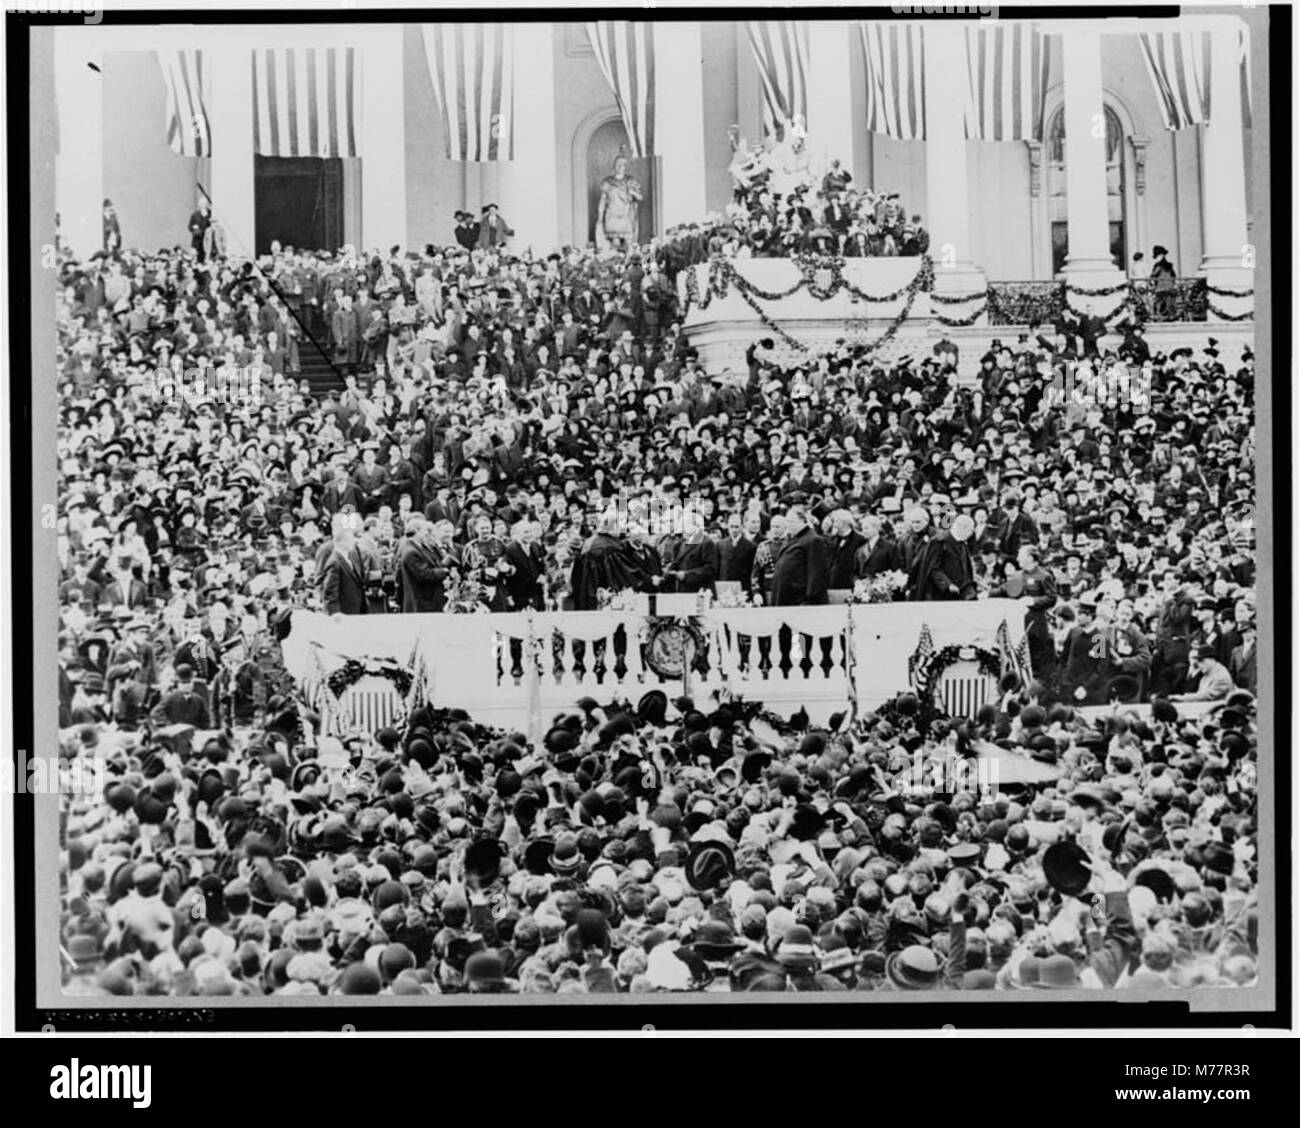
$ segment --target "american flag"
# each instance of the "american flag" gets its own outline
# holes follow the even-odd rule
[[[1042,140],[1045,102],[1048,83],[1048,52],[1045,37],[1035,26],[1021,22],[967,27],[965,42],[968,76],[965,118],[967,139],[989,141],[1015,141]]]
[[[1002,674],[1012,671],[1020,678],[1022,686],[1030,683],[1033,679],[1027,633],[1023,634],[1018,644],[1012,645],[1008,623],[1004,618],[996,632],[997,647],[1002,661]]]
[[[600,69],[614,96],[628,135],[631,155],[638,159],[656,153],[655,56],[653,25],[642,22],[611,20],[587,22],[586,28],[589,41]]]
[[[212,152],[206,105],[210,90],[210,80],[202,51],[190,49],[157,51],[157,58],[167,91],[166,130],[169,145],[176,153],[186,156],[210,156]]]
[[[925,75],[923,28],[915,25],[863,22],[859,26],[864,57],[867,92],[867,127],[873,131],[900,140],[920,140],[926,137]]]
[[[1147,70],[1153,85],[1166,129],[1175,130],[1208,122],[1210,115],[1210,95],[1211,39],[1209,31],[1162,31],[1139,33],[1139,40]]]
[[[919,688],[919,679],[918,674],[922,671],[936,651],[930,629],[927,623],[922,623],[917,647],[908,661],[909,683],[915,688]]]
[[[443,118],[447,157],[452,160],[481,162],[513,159],[514,117],[514,28],[506,24],[460,24],[456,25],[424,25],[422,31],[428,64],[435,94]]]
[[[356,49],[348,47],[255,49],[252,55],[254,153],[270,157],[355,157],[359,155],[360,61]]]
[[[749,39],[763,88],[763,130],[766,137],[774,137],[780,124],[783,137],[787,125],[803,131],[807,126],[809,51],[809,35],[807,22],[799,20],[747,20]]]

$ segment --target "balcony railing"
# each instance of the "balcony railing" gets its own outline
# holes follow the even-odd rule
[[[990,282],[987,309],[989,325],[1053,324],[1066,307],[1065,283],[1058,281]],[[1147,281],[1131,283],[1126,301],[1139,321],[1152,323],[1203,322],[1207,319],[1208,292],[1206,280],[1202,278],[1179,278],[1172,289],[1157,292]]]

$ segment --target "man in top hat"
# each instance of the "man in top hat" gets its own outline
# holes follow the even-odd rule
[[[1202,645],[1197,648],[1192,659],[1190,673],[1201,678],[1195,691],[1173,695],[1170,700],[1179,701],[1216,701],[1225,699],[1235,688],[1232,677],[1227,668],[1217,659],[1215,649],[1212,645]]]
[[[455,221],[454,236],[458,244],[467,250],[472,250],[478,246],[480,230],[480,224],[475,221],[471,213],[458,209],[455,213]]]
[[[176,687],[161,698],[151,714],[155,723],[164,725],[187,724],[199,729],[209,728],[209,710],[206,697],[194,683],[194,668],[184,662],[175,667],[177,682]]]
[[[500,214],[495,202],[483,206],[478,241],[478,248],[488,250],[494,250],[503,246],[514,233]]]
[[[786,538],[774,563],[772,579],[772,606],[780,606],[825,604],[828,600],[830,555],[826,542],[810,525],[807,505],[801,502],[790,506],[785,517]]]

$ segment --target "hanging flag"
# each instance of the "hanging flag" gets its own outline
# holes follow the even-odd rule
[[[1014,671],[1023,687],[1028,685],[1033,679],[1027,633],[1023,634],[1018,645],[1012,645],[1008,623],[1004,618],[996,631],[996,641],[1001,661],[1001,675]]]
[[[926,134],[925,75],[923,27],[910,24],[882,24],[862,21],[858,24],[863,49],[867,90],[867,127],[873,131],[900,140],[922,140]]]
[[[966,28],[966,49],[968,78],[965,114],[966,137],[973,140],[996,141],[1042,141],[1048,74],[1048,52],[1045,37],[1034,25],[1021,22],[982,24]]]
[[[447,156],[450,160],[483,162],[513,159],[514,117],[514,49],[513,26],[505,24],[455,24],[451,25],[423,25],[422,32],[430,75],[443,122]]]
[[[359,157],[360,58],[356,49],[351,47],[255,49],[252,55],[254,153],[272,157]]]
[[[910,684],[915,688],[920,688],[918,675],[922,672],[936,651],[930,629],[927,623],[922,623],[917,647],[908,661],[908,672]]]
[[[210,156],[212,151],[208,116],[206,107],[210,93],[210,79],[201,50],[169,50],[155,52],[167,91],[166,118],[166,136],[172,151],[185,156]]]
[[[613,20],[587,22],[586,29],[597,62],[614,96],[627,132],[632,156],[638,158],[655,154],[655,64],[653,25],[639,22]]]
[[[1207,31],[1163,31],[1139,33],[1139,40],[1147,70],[1153,85],[1166,130],[1174,130],[1209,122],[1210,104],[1211,33]]]
[[[749,39],[763,88],[763,131],[765,137],[776,137],[778,124],[783,135],[786,125],[802,132],[807,128],[809,53],[809,35],[807,22],[800,20],[747,20]]]

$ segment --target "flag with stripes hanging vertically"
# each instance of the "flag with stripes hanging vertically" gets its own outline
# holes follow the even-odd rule
[[[450,160],[483,162],[513,159],[514,123],[514,28],[509,24],[424,24],[422,31],[430,75],[443,122],[447,156]]]
[[[920,688],[920,677],[936,650],[928,623],[922,623],[917,647],[908,660],[908,672],[910,684],[915,688]]]
[[[353,47],[257,48],[252,53],[254,153],[270,157],[359,157],[360,73],[360,53]]]
[[[859,27],[864,59],[866,86],[867,127],[873,131],[900,140],[923,140],[926,135],[925,70],[923,27],[919,25],[880,23],[861,21]]]
[[[751,48],[759,72],[763,93],[762,122],[764,137],[776,137],[778,124],[783,136],[786,125],[793,125],[799,132],[807,129],[809,56],[809,34],[807,20],[749,20],[747,26]]]
[[[965,126],[967,139],[989,141],[1042,141],[1048,76],[1048,52],[1045,37],[1039,29],[1026,22],[979,24],[966,28],[965,39],[968,79],[966,86]]]
[[[1028,685],[1033,679],[1031,660],[1027,633],[1023,633],[1018,644],[1012,644],[1008,623],[1004,618],[996,631],[996,642],[1001,660],[1001,673],[1014,672],[1020,680],[1022,686]]]
[[[172,151],[185,156],[211,156],[211,149],[207,104],[210,93],[210,80],[202,51],[189,49],[156,51],[167,93],[166,106],[166,136]]]
[[[1139,40],[1145,64],[1154,89],[1166,130],[1175,130],[1208,122],[1211,110],[1210,101],[1211,33],[1207,31],[1161,31],[1139,33]]]
[[[653,25],[641,22],[611,20],[587,22],[586,31],[597,62],[616,100],[628,137],[632,156],[639,158],[656,153],[655,88],[655,60]]]

